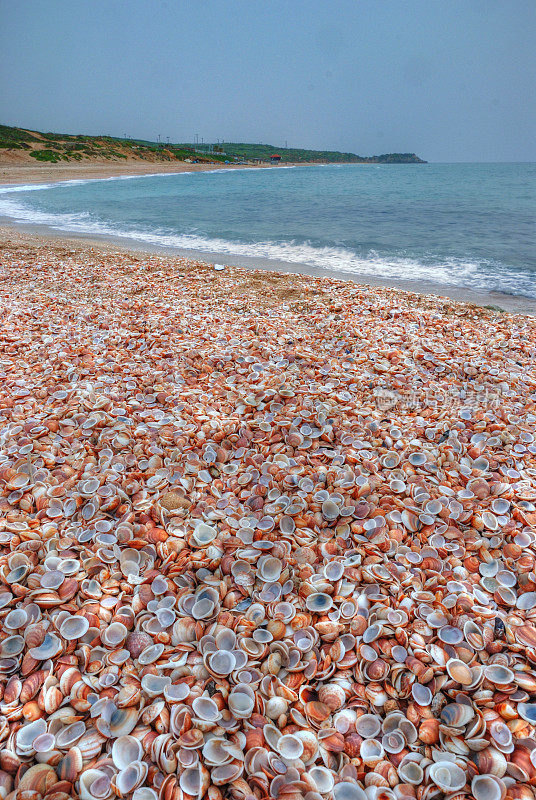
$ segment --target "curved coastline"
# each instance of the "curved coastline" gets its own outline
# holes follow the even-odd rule
[[[14,184],[0,184],[0,223],[50,239],[63,239],[113,243],[122,249],[181,256],[210,263],[217,262],[253,269],[340,278],[371,286],[386,286],[412,292],[438,295],[483,306],[493,306],[516,313],[535,314],[536,299],[519,293],[499,290],[487,291],[476,285],[464,285],[462,275],[454,282],[449,282],[449,269],[453,275],[461,267],[470,275],[473,265],[448,264],[432,266],[405,259],[364,258],[344,248],[330,247],[319,248],[304,244],[263,241],[245,243],[186,234],[168,235],[158,231],[122,230],[104,221],[90,220],[88,213],[57,214],[26,208],[15,200],[16,196],[24,193],[91,183],[121,181],[145,178],[184,176],[207,171],[219,173],[265,169],[276,170],[302,168],[313,165],[252,166],[244,165],[228,166],[183,164],[181,169],[154,171],[154,164],[146,164],[144,172],[96,176],[92,174],[73,178]],[[47,174],[53,170],[46,167]]]

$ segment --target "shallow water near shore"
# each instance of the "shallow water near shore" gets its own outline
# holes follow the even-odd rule
[[[536,209],[536,164],[430,164],[426,165],[335,165],[266,170],[222,171],[69,182],[30,186],[0,188],[0,213],[10,220],[85,236],[104,237],[157,249],[163,248],[224,263],[327,274],[449,296],[531,313],[536,303],[536,262],[533,225]]]

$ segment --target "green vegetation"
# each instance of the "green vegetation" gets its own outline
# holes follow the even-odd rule
[[[293,148],[280,148],[267,144],[231,143],[199,146],[191,143],[165,144],[143,140],[127,139],[108,136],[94,136],[41,132],[0,125],[0,149],[25,151],[36,160],[54,163],[65,160],[100,159],[113,160],[130,158],[154,162],[171,161],[187,161],[205,163],[269,162],[272,155],[279,154],[281,163],[383,163],[392,164],[425,163],[413,153],[395,153],[369,157],[334,151],[322,151]]]
[[[347,152],[313,150],[294,148],[281,148],[266,144],[230,143],[223,143],[219,145],[207,145],[207,147],[220,147],[227,156],[243,160],[254,160],[269,161],[271,156],[275,154],[281,156],[281,163],[317,162],[322,163],[425,163],[413,153],[398,153],[367,157]],[[186,144],[182,147],[192,148],[194,144]]]
[[[40,150],[31,151],[30,156],[40,161],[55,163],[61,160],[67,158],[52,150],[48,149],[42,149]]]
[[[0,125],[0,142],[9,141],[14,142],[14,147],[20,147],[24,148],[24,142],[32,142],[39,141],[39,135],[35,135],[33,132],[22,129]]]

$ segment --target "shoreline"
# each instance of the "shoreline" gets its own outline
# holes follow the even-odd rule
[[[301,262],[279,260],[260,256],[251,256],[154,244],[122,236],[62,230],[51,226],[27,222],[19,222],[13,218],[0,216],[0,227],[2,238],[8,231],[21,232],[53,242],[87,242],[95,248],[113,246],[119,251],[161,255],[169,257],[180,257],[207,264],[220,263],[252,270],[326,278],[352,282],[364,287],[386,288],[470,304],[498,311],[536,316],[536,301],[529,297],[492,291],[486,292],[420,279],[374,277],[373,275],[353,272],[342,269],[337,271]],[[133,162],[122,164],[109,164],[72,164],[61,166],[59,175],[56,165],[26,165],[0,164],[0,188],[28,184],[54,183],[72,180],[100,180],[225,170],[270,169],[314,165],[300,163],[276,166],[245,164],[189,164],[182,162],[175,164]],[[4,183],[6,169],[11,170],[11,183]]]
[[[62,182],[70,180],[94,180],[118,177],[130,177],[163,174],[175,174],[210,171],[221,169],[275,169],[279,167],[269,164],[225,164],[213,163],[209,164],[178,162],[132,162],[122,163],[118,162],[108,163],[91,163],[81,164],[77,162],[58,165],[18,163],[0,163],[0,186]],[[309,166],[312,164],[300,164],[289,163],[280,166]]]
[[[454,287],[423,280],[387,279],[344,271],[335,271],[302,263],[282,261],[254,256],[244,256],[163,246],[117,236],[88,234],[81,232],[63,232],[48,226],[29,223],[19,223],[9,218],[0,217],[0,248],[8,237],[21,235],[29,237],[38,244],[67,245],[73,246],[82,245],[107,252],[142,254],[149,256],[156,255],[170,259],[181,258],[211,266],[215,263],[224,264],[229,270],[236,267],[250,271],[322,278],[356,284],[361,287],[374,289],[385,288],[433,299],[455,302],[488,309],[493,311],[536,316],[536,302],[530,298],[509,295],[497,292],[479,292],[461,287]]]

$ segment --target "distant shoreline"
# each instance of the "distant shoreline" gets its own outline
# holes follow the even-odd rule
[[[279,164],[258,163],[224,164],[219,163],[153,162],[142,163],[138,161],[124,162],[88,162],[84,163],[74,162],[57,164],[21,163],[8,163],[0,161],[0,186],[48,183],[52,183],[73,180],[90,180],[155,175],[178,174],[213,171],[234,170],[282,169],[291,167],[326,166],[380,166],[372,162],[302,162],[286,162]],[[382,164],[381,166],[398,166],[395,164]]]
[[[93,162],[81,164],[77,162],[65,164],[16,164],[4,163],[0,162],[0,185],[14,185],[47,183],[71,180],[90,179],[103,179],[117,177],[142,176],[156,174],[175,174],[201,172],[228,169],[275,169],[280,168],[269,164],[264,165],[232,164],[223,165],[218,163],[208,164],[157,162],[142,163],[138,162],[122,163],[97,163]],[[309,166],[306,164],[285,164],[284,166]]]

